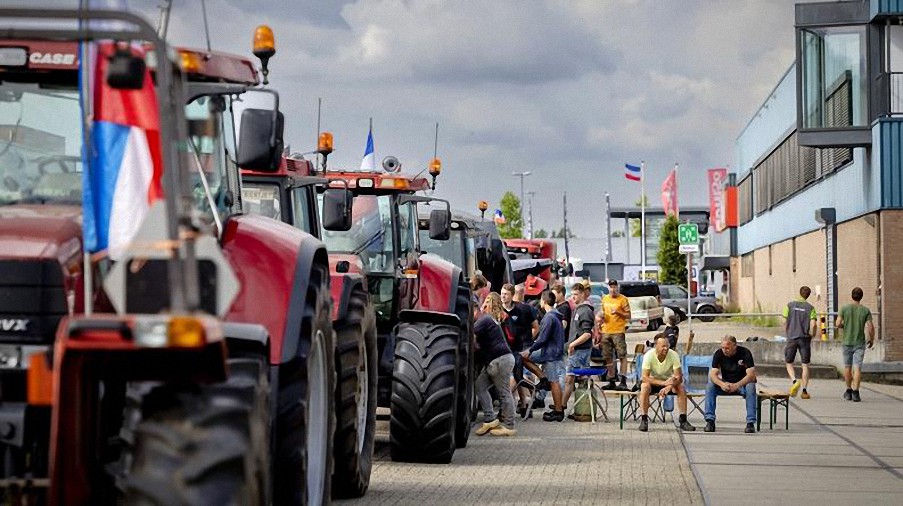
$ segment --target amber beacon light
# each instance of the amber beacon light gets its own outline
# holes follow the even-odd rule
[[[263,84],[268,84],[268,61],[276,52],[275,39],[273,31],[268,25],[259,25],[255,30],[253,40],[253,54],[259,58],[261,62],[261,70],[263,77]]]

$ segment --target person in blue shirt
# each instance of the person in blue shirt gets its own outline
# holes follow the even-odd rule
[[[529,348],[520,353],[525,367],[539,378],[536,388],[552,392],[553,402],[552,410],[547,412],[543,416],[544,421],[564,421],[564,407],[562,403],[563,394],[561,386],[565,370],[564,351],[565,333],[562,321],[562,316],[554,307],[556,300],[554,293],[546,290],[542,295],[540,300],[545,313],[539,327],[539,331],[536,339]]]

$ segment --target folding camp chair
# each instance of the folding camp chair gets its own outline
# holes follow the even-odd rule
[[[698,412],[704,415],[704,410],[698,399],[701,397],[704,401],[706,389],[709,382],[709,376],[711,368],[712,358],[708,356],[686,355],[682,359],[682,371],[684,384],[688,398],[692,406],[689,410],[688,416],[694,412]]]

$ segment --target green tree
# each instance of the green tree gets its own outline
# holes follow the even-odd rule
[[[657,261],[659,265],[659,282],[665,284],[672,284],[686,287],[687,276],[686,261],[686,255],[679,253],[678,225],[679,225],[678,219],[672,214],[667,217],[663,223],[660,234],[659,241],[659,248],[657,254]]]
[[[501,237],[506,239],[513,238],[523,238],[523,221],[521,211],[521,203],[519,198],[512,192],[508,191],[503,196],[500,203],[500,208],[507,222],[498,226]]]
[[[553,230],[550,237],[553,238],[565,238],[565,230],[562,226],[559,230],[555,231]],[[567,234],[567,238],[576,238],[572,231],[568,227]]]
[[[624,232],[621,230],[615,230],[611,232],[611,237],[624,237]]]
[[[549,237],[548,232],[544,229],[538,229],[534,234],[534,238],[538,238],[540,239]]]
[[[630,221],[631,237],[641,237],[641,220],[637,218],[631,218]],[[648,206],[648,196],[643,194],[642,198],[634,202],[634,206],[640,207],[645,201],[645,206],[649,207]]]

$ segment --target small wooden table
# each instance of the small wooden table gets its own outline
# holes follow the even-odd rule
[[[769,429],[772,430],[774,425],[777,421],[778,408],[783,407],[785,411],[785,430],[789,430],[789,401],[790,395],[786,392],[780,392],[768,390],[762,390],[757,393],[757,431],[761,431],[762,413],[762,403],[767,400],[769,409]]]

